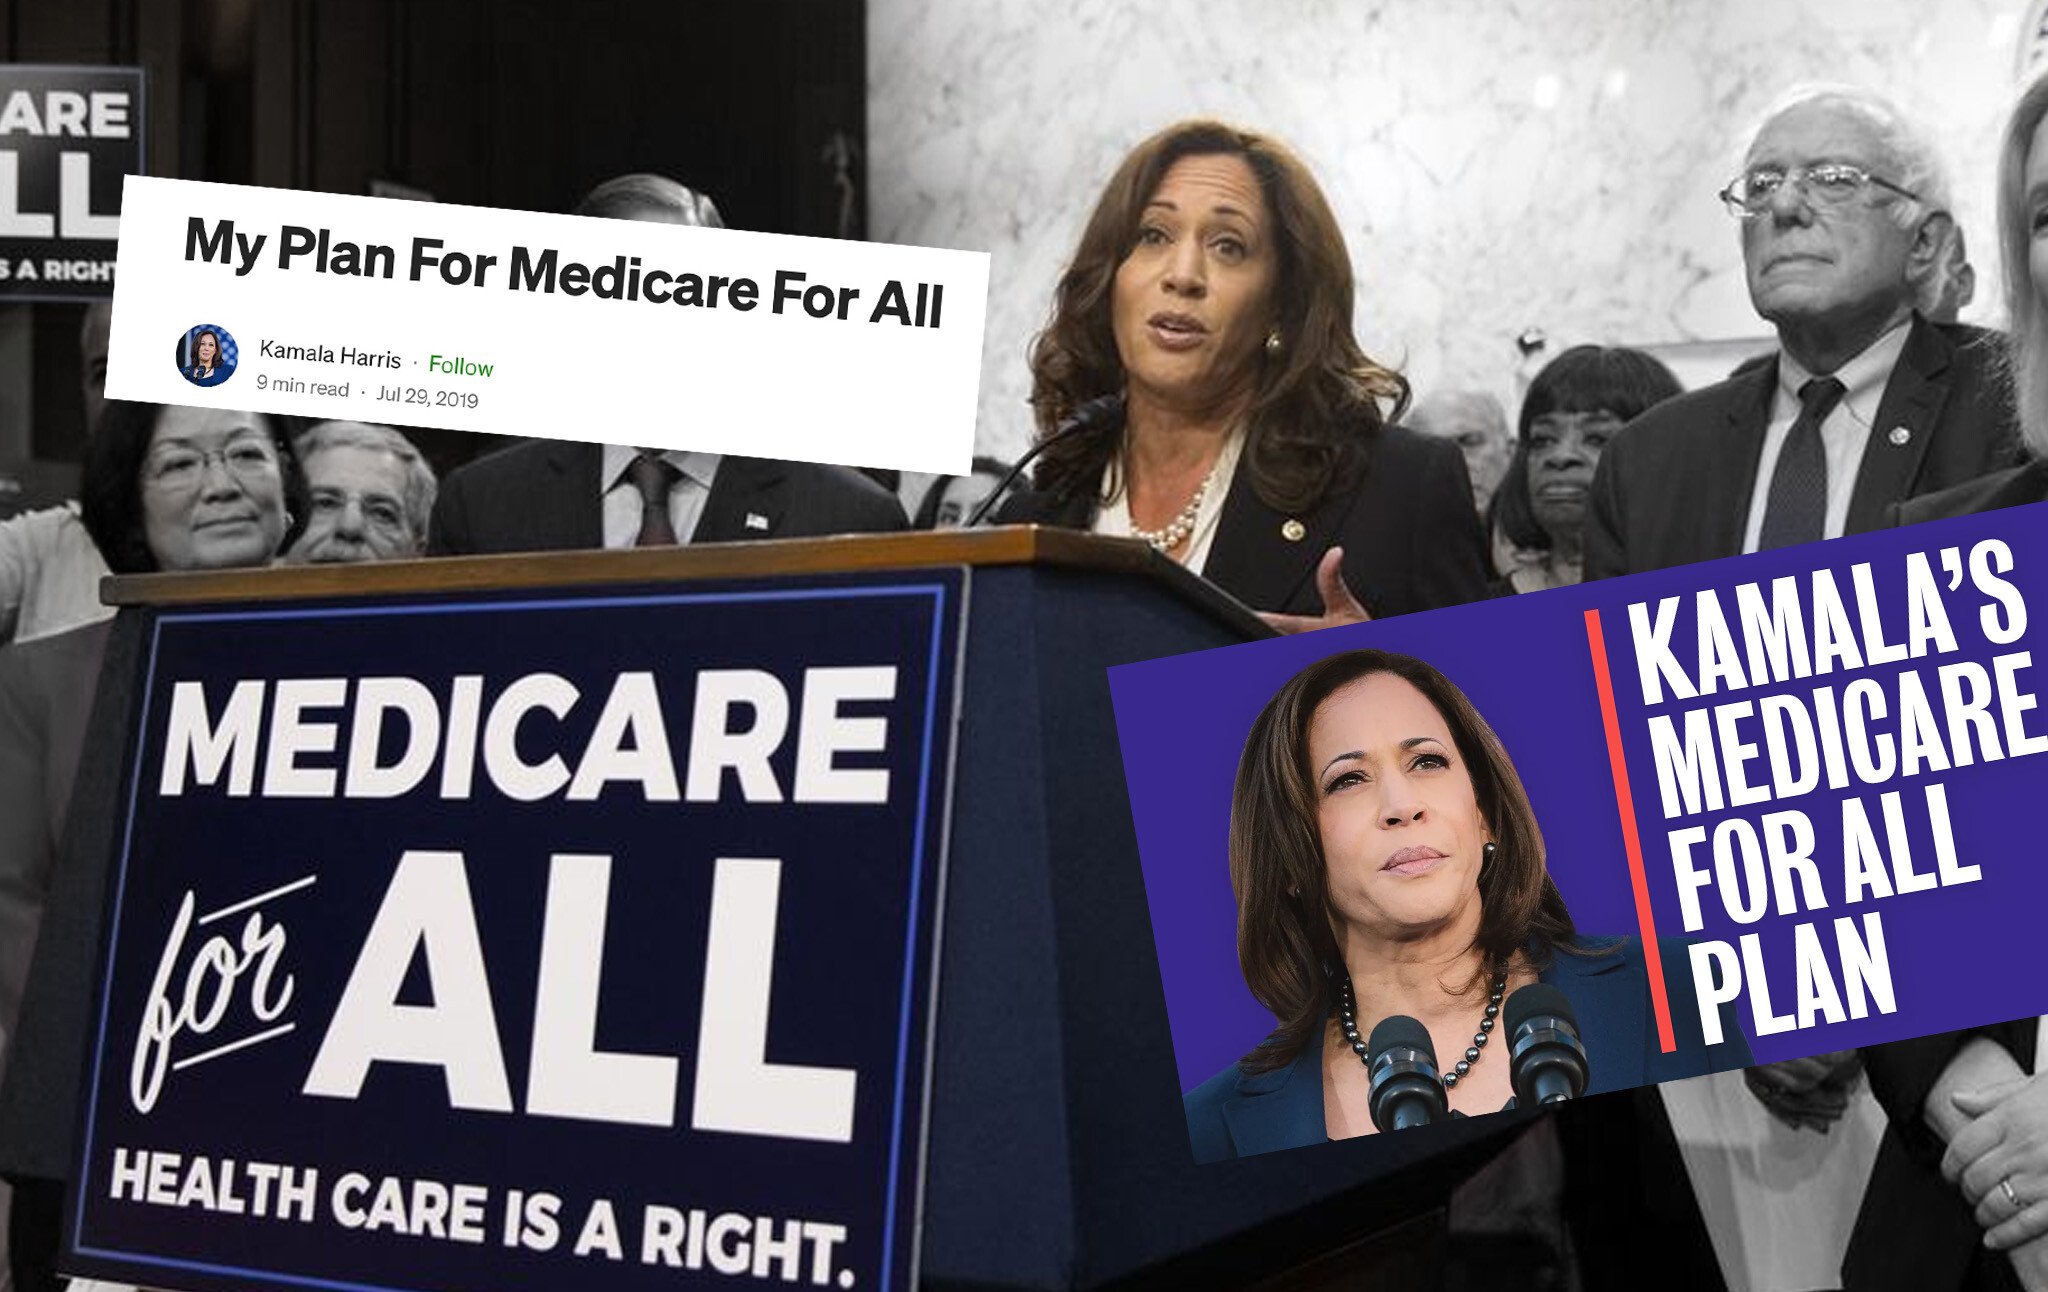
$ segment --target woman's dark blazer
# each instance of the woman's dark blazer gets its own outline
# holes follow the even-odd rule
[[[224,365],[216,364],[208,373],[195,365],[185,371],[185,377],[195,385],[209,387],[219,385],[227,378],[229,371]]]
[[[1334,545],[1344,548],[1344,573],[1349,587],[1375,618],[1484,599],[1489,595],[1490,569],[1462,455],[1455,444],[1394,425],[1372,432],[1340,463],[1331,486],[1312,510],[1292,515],[1270,508],[1255,495],[1242,458],[1224,505],[1202,575],[1255,610],[1306,615],[1323,611],[1313,574],[1324,553]],[[1036,523],[1086,529],[1092,523],[1095,501],[1093,483],[1067,497],[1027,490],[1008,498],[995,515],[1001,523]]]
[[[1752,1061],[1747,1041],[1732,1003],[1720,1007],[1723,1041],[1711,1046],[1704,1042],[1685,940],[1658,939],[1676,1047],[1670,1055],[1660,1052],[1645,956],[1639,939],[1597,940],[1578,938],[1575,944],[1584,955],[1559,950],[1538,977],[1564,992],[1573,1005],[1588,1054],[1589,1095],[1747,1066]],[[1206,1162],[1325,1142],[1322,1033],[1288,1067],[1251,1075],[1235,1064],[1187,1094],[1184,1100],[1196,1161]],[[1482,1061],[1506,1062],[1505,1037]]]

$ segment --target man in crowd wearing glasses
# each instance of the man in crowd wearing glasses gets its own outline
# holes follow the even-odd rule
[[[1588,579],[1642,571],[1881,528],[1893,503],[2018,463],[2021,452],[2008,396],[1999,380],[1999,340],[1983,330],[1930,323],[1913,309],[1920,284],[1941,264],[1953,227],[1947,182],[1932,149],[1896,108],[1875,94],[1846,87],[1821,87],[1793,94],[1766,118],[1722,199],[1738,220],[1750,299],[1778,334],[1777,360],[1643,413],[1609,445],[1598,468],[1584,539]]]

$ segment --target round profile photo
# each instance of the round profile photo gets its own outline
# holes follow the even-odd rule
[[[236,341],[226,329],[210,324],[194,325],[179,336],[175,360],[182,377],[196,386],[209,387],[221,385],[233,375],[238,358]]]

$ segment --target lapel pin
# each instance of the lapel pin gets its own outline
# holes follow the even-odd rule
[[[748,512],[744,518],[744,527],[749,530],[767,531],[769,527],[769,521],[763,514]]]
[[[1892,446],[1902,447],[1909,443],[1911,436],[1911,432],[1906,426],[1899,426],[1892,429],[1888,434],[1888,441]]]
[[[1288,542],[1299,542],[1306,536],[1306,528],[1300,520],[1291,517],[1281,525],[1281,534]]]

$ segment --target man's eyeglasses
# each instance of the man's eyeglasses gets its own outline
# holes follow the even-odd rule
[[[1718,195],[1732,215],[1743,220],[1754,219],[1767,211],[1774,196],[1788,183],[1815,207],[1841,207],[1870,184],[1914,201],[1922,200],[1918,194],[1850,163],[1825,162],[1792,168],[1756,167],[1733,179]]]

